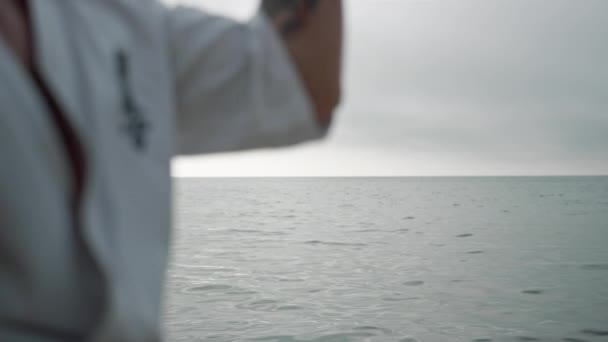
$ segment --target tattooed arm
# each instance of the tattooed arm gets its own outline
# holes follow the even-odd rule
[[[277,30],[281,35],[294,63],[299,71],[303,83],[314,105],[319,123],[327,126],[331,120],[332,112],[339,103],[341,90],[340,85],[342,53],[342,5],[341,0],[262,0],[262,8],[272,20]]]

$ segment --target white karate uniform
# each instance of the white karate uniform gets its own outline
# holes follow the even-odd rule
[[[309,99],[278,36],[262,12],[244,25],[190,8],[170,7],[155,0],[30,0],[37,68],[75,132],[85,152],[87,170],[78,226],[75,232],[71,217],[71,165],[49,110],[35,83],[0,39],[0,341],[75,341],[85,334],[93,341],[159,341],[162,337],[160,318],[171,221],[171,199],[170,158],[176,154],[191,154],[293,144],[323,136],[326,130],[316,123]]]

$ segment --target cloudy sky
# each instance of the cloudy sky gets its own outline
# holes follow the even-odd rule
[[[608,0],[345,0],[348,34],[346,48],[345,97],[330,138],[324,142],[309,144],[294,148],[177,159],[172,166],[174,176],[371,176],[394,175],[532,175],[555,174],[608,174]],[[256,0],[186,0],[204,8],[245,20],[257,7]]]

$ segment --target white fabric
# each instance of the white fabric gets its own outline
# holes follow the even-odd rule
[[[70,166],[60,138],[44,102],[27,74],[22,70],[4,44],[0,41],[0,228],[0,341],[64,341],[86,334],[94,341],[156,341],[161,339],[160,323],[161,301],[169,241],[171,185],[169,163],[174,153],[191,154],[293,144],[324,136],[324,130],[316,124],[309,101],[281,42],[262,13],[245,25],[188,8],[171,8],[152,0],[30,0],[38,64],[43,78],[78,134],[86,153],[87,171],[83,208],[81,212],[83,243],[79,241],[70,223]],[[126,62],[128,73],[120,72],[121,54]],[[133,130],[129,123],[144,123]],[[84,257],[82,253],[91,253],[93,260]]]

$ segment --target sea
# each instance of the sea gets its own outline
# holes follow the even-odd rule
[[[168,272],[164,321],[167,341],[274,341],[278,342],[331,341],[395,341],[399,342],[504,341],[608,341],[608,177],[408,177],[404,178],[226,178],[174,179],[174,228],[172,234],[172,255]]]

